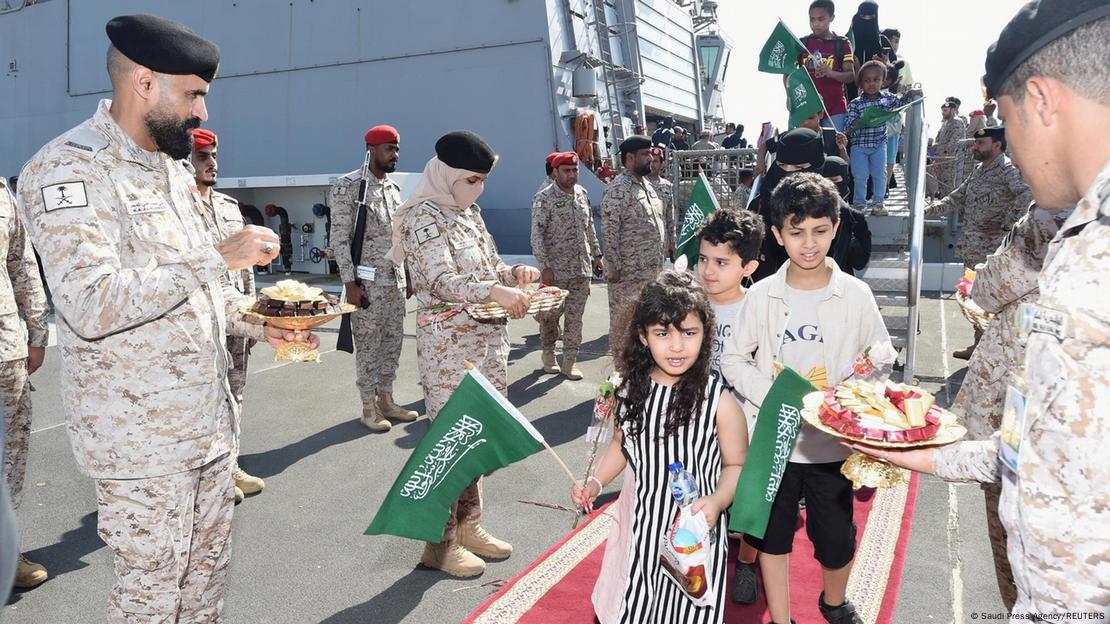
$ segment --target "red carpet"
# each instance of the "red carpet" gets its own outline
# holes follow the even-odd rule
[[[590,623],[595,621],[590,597],[600,568],[609,525],[609,516],[600,512],[550,549],[484,603],[465,620],[464,624],[508,624]],[[897,600],[917,489],[916,474],[907,487],[879,491],[863,490],[857,493],[855,520],[859,529],[860,540],[847,594],[856,605],[865,623],[890,624]],[[813,558],[813,551],[801,523],[795,537],[791,569],[792,616],[799,622],[823,622],[816,605],[822,582],[819,564]],[[761,623],[769,621],[762,596],[755,606],[739,607],[726,600],[725,623]],[[733,560],[738,548],[730,548]]]

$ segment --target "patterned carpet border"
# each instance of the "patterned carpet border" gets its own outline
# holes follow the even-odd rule
[[[588,523],[540,556],[535,563],[508,582],[506,588],[492,597],[465,620],[462,624],[501,624],[518,621],[543,596],[591,553],[605,542],[609,534],[612,518],[606,507],[592,517]]]
[[[909,489],[917,484],[913,482],[896,487],[877,490],[854,561],[847,588],[847,594],[855,605],[862,620],[869,624],[876,624],[883,606],[902,529]]]

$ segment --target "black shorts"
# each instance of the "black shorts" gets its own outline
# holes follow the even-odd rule
[[[854,497],[851,482],[839,472],[843,462],[808,464],[790,462],[784,471],[779,490],[773,503],[764,539],[758,539],[746,534],[747,542],[762,552],[773,555],[787,554],[791,552],[799,514],[799,500],[804,495],[806,503],[806,532],[814,547],[815,559],[825,568],[838,569],[849,564],[854,556],[857,530],[853,520]]]

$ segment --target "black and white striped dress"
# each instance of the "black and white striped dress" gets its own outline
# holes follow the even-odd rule
[[[638,436],[629,436],[625,424],[623,450],[636,479],[635,502],[628,562],[630,561],[619,622],[673,624],[706,624],[722,622],[724,613],[727,541],[720,532],[713,558],[713,577],[709,582],[716,590],[716,605],[711,607],[696,607],[667,576],[659,562],[660,540],[678,511],[678,506],[669,489],[668,465],[679,460],[696,479],[702,496],[715,492],[722,469],[722,459],[717,437],[716,412],[723,385],[715,376],[711,376],[702,408],[692,419],[689,425],[673,435],[661,438],[672,388],[653,382],[643,430]],[[727,526],[727,512],[718,521],[718,527]]]

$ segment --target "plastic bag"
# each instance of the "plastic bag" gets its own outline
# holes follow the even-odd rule
[[[675,582],[687,597],[697,606],[709,606],[716,603],[716,593],[710,582],[713,577],[712,566],[716,532],[711,531],[703,512],[692,513],[689,505],[679,509],[674,520],[662,537],[660,552],[660,562],[668,578]]]

